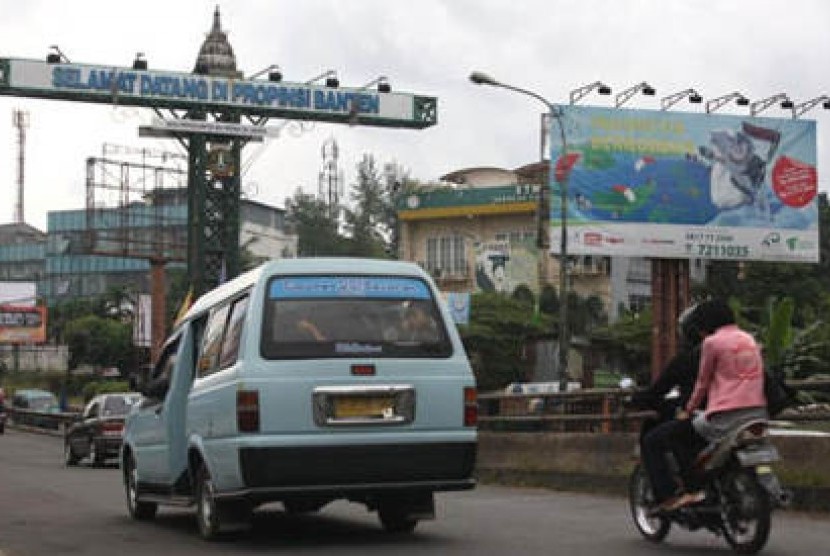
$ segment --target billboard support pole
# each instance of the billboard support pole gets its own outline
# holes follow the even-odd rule
[[[689,304],[690,296],[689,262],[685,259],[652,259],[652,309],[653,317],[652,340],[651,375],[652,381],[657,378],[668,361],[675,355],[678,345],[678,329],[677,318]]]

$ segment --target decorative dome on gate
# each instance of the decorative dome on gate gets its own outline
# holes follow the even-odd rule
[[[214,13],[213,25],[200,49],[193,72],[197,74],[222,76],[238,78],[242,77],[242,72],[237,71],[235,55],[232,48],[227,39],[227,35],[221,28],[219,7],[217,6]]]

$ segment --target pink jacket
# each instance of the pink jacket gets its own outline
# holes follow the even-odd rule
[[[720,328],[713,334],[705,338],[702,345],[699,372],[693,392],[686,408],[688,412],[698,408],[703,399],[707,398],[706,416],[719,412],[751,407],[762,407],[767,404],[763,391],[764,378],[763,362],[759,347],[750,334],[742,330],[736,325],[727,325]]]

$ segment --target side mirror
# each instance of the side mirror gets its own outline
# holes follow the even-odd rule
[[[149,383],[141,392],[145,396],[152,399],[163,400],[170,386],[169,378],[165,377],[161,377]]]

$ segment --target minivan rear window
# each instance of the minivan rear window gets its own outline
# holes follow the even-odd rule
[[[268,286],[261,340],[261,354],[268,359],[334,358],[376,357],[383,358],[443,358],[452,355],[452,346],[440,312],[427,284],[418,278],[400,277],[334,276],[293,276],[272,278]]]

